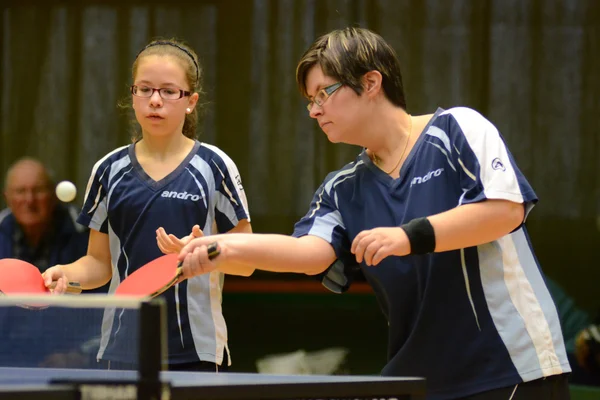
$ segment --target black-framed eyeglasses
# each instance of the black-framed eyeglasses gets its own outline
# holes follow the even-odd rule
[[[146,86],[142,86],[132,85],[130,88],[132,94],[136,96],[144,98],[151,98],[156,90],[162,99],[171,100],[176,100],[181,98],[185,96],[190,96],[191,92],[173,88],[153,88]]]
[[[343,85],[343,84],[339,82],[334,84],[333,84],[322,89],[315,95],[312,101],[307,104],[307,108],[309,112],[310,112],[314,104],[319,105],[317,106],[321,107],[333,93]]]

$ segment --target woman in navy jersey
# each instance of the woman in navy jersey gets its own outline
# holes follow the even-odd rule
[[[196,235],[231,232],[252,233],[248,208],[237,166],[220,148],[195,140],[202,72],[195,51],[176,40],[152,41],[138,55],[132,67],[131,100],[141,132],[132,144],[115,149],[97,162],[93,168],[78,222],[91,228],[88,254],[72,264],[55,266],[45,273],[46,282],[58,281],[56,292],[63,293],[66,281],[79,281],[84,289],[98,288],[110,280],[110,294],[130,273],[163,254],[156,242],[157,230],[162,227],[185,242]],[[254,269],[237,267],[234,272],[224,269],[182,281],[164,293],[168,308],[168,362],[170,370],[225,370],[230,362],[227,346],[227,330],[221,307],[221,295],[224,273],[250,275]],[[135,319],[124,312],[107,309],[104,315],[102,335],[98,357],[110,368],[134,368],[135,348],[131,341],[136,334]]]
[[[315,274],[332,292],[344,292],[351,284],[354,273],[360,268],[376,294],[389,326],[388,361],[381,373],[388,376],[425,376],[429,400],[464,399],[478,400],[569,399],[567,376],[570,371],[556,308],[550,296],[523,222],[538,200],[495,126],[478,112],[465,107],[433,110],[429,115],[408,114],[399,62],[392,48],[379,35],[365,29],[347,28],[321,36],[305,53],[298,64],[296,76],[299,90],[308,100],[308,110],[331,142],[357,145],[363,148],[354,161],[329,174],[316,192],[307,214],[296,224],[292,237],[266,234],[216,236],[191,240],[180,252],[187,278],[212,271],[233,263],[271,271]],[[212,262],[207,257],[206,246],[215,240],[222,253]]]

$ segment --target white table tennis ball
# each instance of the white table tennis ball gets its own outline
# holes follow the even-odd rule
[[[69,202],[75,199],[77,193],[76,186],[72,182],[68,181],[61,181],[56,187],[56,195],[58,199],[64,202]]]

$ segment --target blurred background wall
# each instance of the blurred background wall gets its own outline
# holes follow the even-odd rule
[[[222,148],[238,164],[249,200],[255,232],[292,233],[293,223],[303,215],[315,190],[328,172],[352,160],[359,149],[342,145],[332,146],[306,113],[305,102],[296,91],[294,75],[297,60],[318,35],[350,25],[372,28],[389,41],[398,53],[403,66],[409,113],[418,114],[459,105],[476,108],[496,124],[541,200],[527,222],[543,269],[585,308],[593,312],[600,307],[600,265],[597,255],[600,244],[600,118],[600,2],[591,0],[197,0],[193,2],[83,0],[78,2],[3,0],[0,18],[0,170],[3,175],[13,160],[25,155],[36,156],[51,167],[56,179],[70,179],[78,185],[80,202],[93,164],[108,151],[130,142],[129,124],[132,117],[117,108],[117,102],[128,97],[133,58],[149,40],[158,37],[178,37],[196,48],[205,71],[207,110],[199,138]]]

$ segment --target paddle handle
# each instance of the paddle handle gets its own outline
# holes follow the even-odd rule
[[[214,242],[207,246],[208,257],[210,261],[216,258],[220,253],[220,251],[216,242]]]
[[[82,292],[82,288],[78,282],[69,282],[67,286],[66,293],[71,294],[79,294]],[[56,282],[52,282],[52,283],[49,288],[53,290],[56,286]]]
[[[151,298],[155,297],[163,293],[168,289],[179,282],[180,277],[183,275],[183,261],[179,261],[177,265],[176,273],[172,280],[164,286],[159,290],[155,292],[150,295]],[[220,251],[216,242],[210,244],[207,248],[209,259],[212,260],[220,254]]]
[[[207,246],[207,248],[208,256],[209,260],[213,260],[220,254],[220,250],[217,243],[215,241]],[[174,277],[178,278],[182,275],[183,271],[182,270],[183,261],[180,261],[177,266],[176,276]]]
[[[183,268],[182,266],[183,262],[179,262],[177,268],[175,276],[175,282],[177,282],[179,278],[180,278],[183,273]]]

